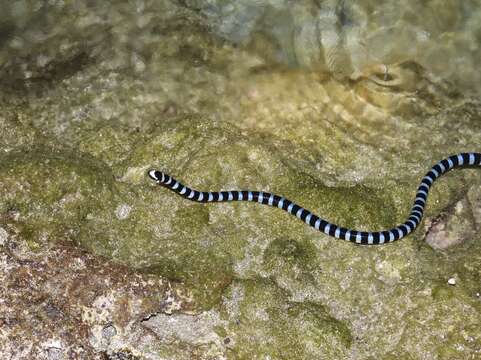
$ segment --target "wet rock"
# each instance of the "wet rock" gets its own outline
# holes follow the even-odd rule
[[[331,316],[322,304],[306,301],[299,303],[289,301],[289,294],[268,280],[256,279],[255,280],[235,282],[226,293],[222,303],[221,310],[222,318],[228,321],[224,331],[230,340],[228,346],[232,348],[239,357],[250,357],[254,356],[276,358],[341,358],[346,357],[353,340],[351,330],[341,321]]]
[[[369,67],[350,79],[338,80],[321,63],[330,56],[332,64],[346,70],[362,68],[347,45],[348,31],[363,25],[364,4],[357,5],[360,12],[336,7],[337,2],[316,3],[268,2],[261,17],[241,17],[231,33],[256,31],[261,21],[272,21],[273,40],[260,31],[253,44],[271,55],[233,44],[228,36],[216,37],[207,9],[215,16],[220,3],[183,1],[197,12],[168,1],[116,1],[106,4],[66,2],[37,2],[2,5],[11,16],[0,27],[0,77],[0,131],[0,260],[1,314],[0,357],[29,358],[38,353],[44,357],[133,359],[138,358],[204,359],[279,357],[298,358],[471,358],[479,351],[480,237],[480,181],[477,169],[450,172],[433,186],[426,210],[427,219],[411,237],[392,245],[367,249],[331,239],[278,209],[248,203],[194,204],[151,182],[145,172],[156,167],[201,190],[257,189],[281,194],[344,226],[373,230],[388,228],[405,219],[419,181],[429,166],[450,153],[477,149],[481,141],[481,103],[469,95],[471,84],[450,84],[450,66],[444,78],[413,54],[394,56],[411,38],[412,32],[433,24],[417,22],[411,8],[384,14],[389,19],[405,16],[400,23],[418,24],[400,33],[400,44],[389,42],[382,30],[370,33],[374,53],[385,48],[391,60],[385,65],[367,60]],[[318,9],[329,5],[337,8],[323,19],[335,50],[331,55],[316,52],[326,42],[315,42]],[[444,220],[441,237],[455,240],[442,249],[430,245],[437,220]],[[461,24],[455,8],[445,14],[440,34]],[[224,26],[236,23],[236,6],[220,9],[231,14]],[[306,67],[284,67],[281,60]],[[456,278],[456,286],[448,285],[449,278]],[[242,14],[253,14],[254,4]]]
[[[0,246],[4,246],[6,243],[8,239],[8,234],[6,230],[2,228],[0,228]]]
[[[169,297],[175,300],[179,305],[178,310],[190,308],[189,301],[180,285],[174,285],[156,276],[135,274],[128,269],[96,256],[87,253],[67,243],[32,252],[20,244],[15,247],[10,243],[0,251],[1,281],[0,307],[2,331],[0,338],[0,357],[13,359],[30,358],[62,359],[79,358],[100,359],[99,352],[115,353],[123,349],[138,353],[147,351],[145,347],[155,341],[151,339],[141,343],[134,340],[147,335],[141,326],[143,318],[149,314],[162,312],[168,308],[164,304],[163,299]]]
[[[433,220],[429,226],[428,232],[426,235],[426,242],[431,246],[437,249],[444,249],[462,243],[475,236],[476,229],[471,212],[470,204],[467,203],[466,198],[456,203],[449,212]]]
[[[113,325],[108,325],[102,330],[102,334],[104,338],[109,339],[116,335],[118,333]]]

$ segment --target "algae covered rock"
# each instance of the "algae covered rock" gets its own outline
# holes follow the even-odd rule
[[[112,176],[107,169],[101,167],[89,156],[80,156],[64,148],[40,146],[28,148],[24,147],[2,154],[0,163],[2,178],[0,187],[2,195],[2,212],[14,214],[15,220],[22,228],[25,238],[33,244],[38,244],[53,241],[64,236],[76,236],[83,222],[92,210],[103,206],[115,191],[115,185]]]
[[[76,321],[61,320],[70,327],[83,324],[86,353],[159,359],[263,359],[475,358],[479,351],[481,240],[478,234],[481,210],[479,170],[461,170],[446,175],[432,187],[424,222],[412,236],[394,244],[378,247],[361,247],[332,239],[278,209],[251,203],[202,204],[190,202],[151,181],[146,174],[154,167],[199,190],[264,190],[279,194],[342,226],[366,230],[386,229],[405,220],[417,186],[428,167],[445,156],[462,151],[478,151],[481,140],[481,102],[470,95],[472,83],[453,85],[449,66],[445,78],[425,64],[422,42],[404,57],[396,56],[406,43],[394,44],[380,61],[369,58],[362,65],[352,40],[356,29],[375,43],[383,44],[386,28],[369,29],[382,23],[380,13],[369,13],[378,20],[365,22],[369,3],[305,2],[270,1],[258,12],[260,2],[177,1],[117,1],[107,4],[68,2],[22,2],[1,5],[10,16],[0,29],[3,35],[0,45],[0,131],[0,264],[5,273],[6,295],[41,263],[50,263],[47,274],[26,277],[34,299],[55,299],[58,290],[47,277],[61,274],[63,254],[74,263],[61,283],[68,289],[78,288],[76,273],[80,255],[73,258],[57,249],[65,244],[75,251],[87,251],[97,264],[107,261],[113,267],[87,266],[81,279],[93,287],[79,287],[92,296],[83,302],[65,296],[63,310]],[[408,3],[402,11],[386,13],[387,19],[398,19],[390,31],[415,23],[401,38],[437,26],[431,20],[421,24]],[[453,11],[444,13],[437,37],[452,31],[455,39],[466,24],[456,4]],[[30,336],[29,326],[17,327],[8,319],[7,337],[0,337],[0,348],[15,349],[14,331]],[[338,36],[338,48],[344,53],[320,54],[325,47],[325,31]],[[29,306],[20,290],[7,299],[21,309]],[[333,76],[336,68],[362,70],[349,79]],[[44,345],[58,356],[71,354],[54,342]],[[418,14],[443,10],[432,2]],[[43,306],[35,309],[31,318],[45,316]],[[100,276],[118,271],[123,277]],[[30,286],[37,280],[47,288]],[[47,328],[51,320],[38,320]],[[130,301],[122,292],[136,295]],[[373,56],[383,47],[373,46]]]
[[[289,295],[274,284],[266,280],[257,279],[253,281],[234,282],[222,302],[221,313],[224,317],[230,320],[229,325],[225,331],[228,347],[233,350],[238,358],[267,357],[282,359],[297,358],[343,358],[347,356],[352,340],[352,334],[346,324],[332,317],[322,305],[306,301],[299,303],[288,301]]]

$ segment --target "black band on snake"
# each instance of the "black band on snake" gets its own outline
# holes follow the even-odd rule
[[[162,172],[155,170],[149,170],[148,175],[159,184],[166,187],[191,201],[204,202],[249,201],[280,208],[295,216],[316,229],[328,235],[355,243],[366,245],[375,245],[388,243],[403,238],[415,230],[421,221],[430,188],[436,179],[445,173],[455,168],[464,167],[481,168],[481,153],[461,153],[442,160],[433,166],[423,178],[417,190],[415,200],[408,218],[404,223],[389,230],[370,232],[361,231],[344,228],[323,219],[308,210],[281,196],[266,192],[258,191],[240,191],[236,190],[215,192],[201,192],[190,188],[182,184],[172,177]]]

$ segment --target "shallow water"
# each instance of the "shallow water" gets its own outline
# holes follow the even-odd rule
[[[390,65],[412,60],[427,69],[432,75],[452,82],[464,94],[475,92],[478,96],[481,89],[481,74],[479,67],[481,36],[481,8],[477,0],[459,1],[434,0],[423,2],[412,0],[395,1],[303,0],[293,2],[288,0],[239,0],[235,1],[217,0],[181,0],[172,2],[188,7],[204,18],[209,30],[232,43],[245,47],[267,59],[292,66],[298,66],[332,74],[339,78],[355,78],[378,72],[389,78]],[[17,55],[26,54],[29,48],[69,30],[57,21],[57,16],[66,18],[72,8],[83,14],[73,26],[72,36],[83,36],[89,44],[96,38],[94,47],[109,35],[101,30],[113,26],[111,20],[120,15],[128,17],[136,29],[125,34],[121,42],[132,50],[130,61],[135,62],[141,67],[143,54],[135,53],[140,36],[144,40],[154,36],[151,25],[159,19],[151,12],[154,7],[147,1],[117,1],[107,4],[55,1],[8,1],[2,0],[0,4],[0,45],[2,49],[0,56],[0,67],[5,73],[15,60],[21,71],[17,76],[27,78],[33,75],[20,59],[9,59],[8,53]],[[45,49],[37,54],[36,64],[48,63],[54,55]],[[95,24],[101,32],[80,34],[75,32],[83,28],[88,29]]]
[[[278,0],[256,1],[251,0],[229,1],[218,0],[208,1],[185,0],[186,4],[202,13],[213,26],[215,32],[228,40],[259,51],[264,56],[294,66],[299,66],[332,73],[339,77],[355,78],[372,72],[373,68],[388,75],[390,65],[406,61],[413,61],[424,67],[435,76],[454,82],[463,93],[474,91],[479,93],[481,86],[479,67],[481,36],[481,8],[478,1],[448,1],[438,0],[423,2],[412,0],[366,1],[332,0],[324,1],[306,0],[296,1]]]

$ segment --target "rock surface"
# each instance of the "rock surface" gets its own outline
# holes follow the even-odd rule
[[[0,357],[6,359],[24,359],[28,358],[51,359],[102,359],[106,357],[134,358],[148,356],[158,357],[173,350],[167,344],[161,352],[149,348],[155,337],[144,324],[149,318],[164,314],[171,314],[180,310],[188,312],[192,307],[187,290],[179,284],[174,284],[155,275],[137,274],[125,267],[114,264],[110,261],[88,253],[68,243],[58,243],[42,251],[33,252],[16,240],[16,236],[11,236],[3,243],[0,260],[1,274],[1,308]]]
[[[349,227],[371,230],[387,228],[406,219],[418,183],[429,166],[445,156],[462,151],[481,151],[481,101],[471,95],[471,84],[455,86],[427,68],[415,57],[393,57],[387,69],[370,59],[356,79],[340,79],[328,69],[307,66],[289,67],[260,51],[233,43],[233,39],[217,36],[211,18],[192,1],[117,1],[97,5],[87,2],[18,2],[3,5],[8,21],[2,22],[0,48],[0,152],[0,315],[0,357],[60,359],[64,358],[231,359],[367,359],[371,358],[474,359],[481,354],[481,236],[481,178],[478,170],[453,171],[435,184],[428,202],[427,219],[412,236],[395,244],[378,247],[360,247],[326,237],[279,210],[249,203],[193,204],[152,183],[146,176],[146,170],[157,167],[200,190],[258,189],[282,194],[328,219]]]

